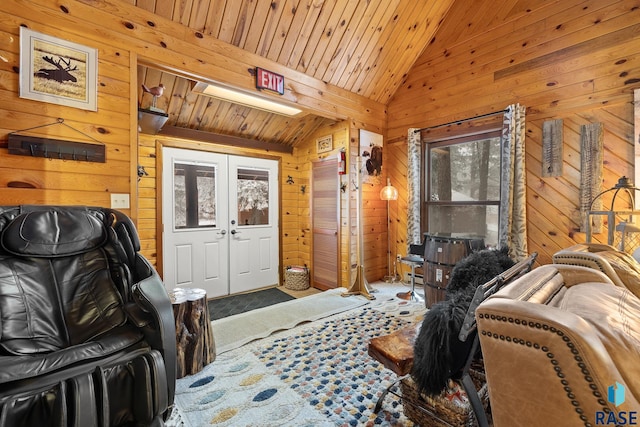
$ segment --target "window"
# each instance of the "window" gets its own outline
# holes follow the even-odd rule
[[[499,131],[490,131],[485,133],[431,142],[426,145],[425,156],[426,171],[423,198],[423,221],[422,228],[433,234],[462,237],[479,237],[484,239],[486,246],[496,246],[498,241],[498,230],[500,195],[501,140]]]
[[[269,225],[269,172],[265,170],[239,168],[237,171],[237,192],[239,226],[252,225]]]
[[[216,227],[216,169],[212,166],[176,163],[174,169],[175,227],[178,229],[212,227]]]

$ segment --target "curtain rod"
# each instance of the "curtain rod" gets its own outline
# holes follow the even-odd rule
[[[443,124],[427,127],[414,130],[414,133],[423,132],[421,131],[429,130],[450,125],[455,124],[460,124],[464,122],[492,116],[504,113],[508,111],[506,110],[502,110],[473,117],[458,120]]]

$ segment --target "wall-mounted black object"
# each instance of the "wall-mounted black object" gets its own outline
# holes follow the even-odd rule
[[[8,134],[8,150],[9,154],[37,157],[42,157],[50,159],[71,160],[106,163],[105,145],[96,140],[90,136],[64,123],[64,119],[60,119],[55,123],[39,126],[14,132]],[[62,140],[42,137],[23,135],[19,133],[47,126],[54,124],[62,124],[99,143],[98,144]]]
[[[145,170],[144,166],[140,165],[138,165],[137,168],[137,173],[138,177],[148,176],[149,175],[147,171]]]
[[[8,139],[8,148],[9,154],[48,158],[53,159],[71,160],[106,163],[104,145],[50,139],[46,138],[9,134]]]

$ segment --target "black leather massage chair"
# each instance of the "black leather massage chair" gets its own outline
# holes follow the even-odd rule
[[[129,218],[120,212],[105,208],[49,206],[0,206],[0,427],[29,426],[162,426],[170,413],[174,398],[176,361],[175,328],[170,300],[158,275],[146,259],[139,253],[140,245],[135,227]]]

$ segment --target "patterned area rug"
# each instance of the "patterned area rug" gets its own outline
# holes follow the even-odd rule
[[[368,343],[371,338],[391,332],[411,322],[420,321],[425,311],[423,302],[411,302],[381,295],[366,306],[282,332],[223,354],[198,374],[178,380],[176,400],[177,412],[172,424],[193,427],[206,425],[223,426],[353,426],[368,425],[409,426],[413,425],[403,414],[401,402],[394,395],[387,395],[379,415],[373,414],[373,408],[384,389],[395,380],[396,376],[367,354]]]

